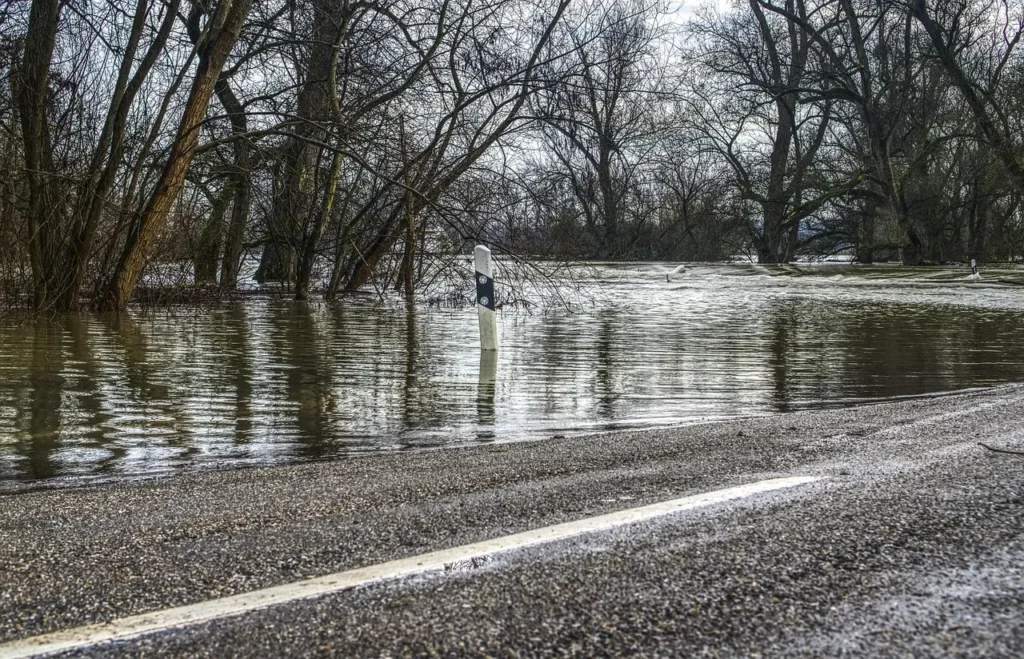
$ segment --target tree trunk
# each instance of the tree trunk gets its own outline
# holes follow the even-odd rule
[[[908,243],[901,250],[901,261],[904,266],[916,266],[922,264],[924,246],[923,246],[919,237],[914,231],[908,232]]]
[[[764,205],[764,229],[768,260],[762,260],[761,263],[779,263],[787,261],[789,232],[786,223],[788,204],[791,194],[786,188],[786,178],[789,170],[791,149],[795,132],[795,101],[791,107],[789,96],[781,96],[776,102],[776,113],[778,124],[770,160],[767,194],[767,200]]]
[[[856,248],[856,259],[858,263],[868,265],[873,263],[874,253],[875,231],[877,215],[877,202],[871,198],[865,205],[858,232]]]
[[[602,241],[604,245],[604,257],[613,258],[618,255],[619,243],[618,201],[616,195],[612,171],[612,154],[613,146],[603,134],[599,139],[600,141],[597,173],[598,185],[601,197],[601,213],[604,225],[604,233]]]
[[[200,49],[198,66],[169,157],[155,189],[128,236],[116,269],[99,303],[104,309],[122,309],[126,307],[135,291],[147,261],[150,248],[163,229],[171,209],[181,190],[199,139],[199,131],[220,73],[238,37],[250,6],[250,0],[221,0],[211,18],[206,39]]]
[[[243,137],[248,131],[247,116],[243,107],[233,92],[227,80],[221,78],[214,89],[218,97],[228,114],[236,140],[233,144],[235,158],[234,165],[234,196],[231,215],[224,241],[224,250],[221,268],[220,286],[227,289],[234,289],[237,284],[240,269],[245,235],[251,204],[251,157],[252,147],[247,138]]]
[[[313,166],[307,161],[313,153],[304,142],[297,140],[287,145],[277,169],[274,186],[273,204],[268,222],[268,234],[261,256],[255,279],[260,283],[293,281],[295,275],[297,232],[295,226],[298,217],[305,214],[302,207],[304,185],[303,180]]]
[[[200,285],[217,283],[218,265],[224,231],[224,218],[228,205],[234,195],[234,181],[230,180],[214,200],[209,220],[201,233],[194,261],[194,270],[195,284]]]
[[[330,119],[332,87],[338,50],[336,46],[344,28],[344,15],[348,10],[348,3],[319,3],[314,6],[314,21],[310,38],[312,44],[306,64],[306,79],[299,92],[297,114],[299,122],[285,149],[281,174],[281,191],[275,198],[269,225],[269,241],[264,250],[259,270],[260,281],[297,281],[297,288],[308,286],[308,281],[299,285],[299,269],[304,268],[309,258],[307,248],[309,235],[319,218],[319,209],[315,201],[319,178],[317,168],[323,150],[311,142],[324,143],[327,133],[322,124]]]
[[[311,227],[307,230],[300,257],[299,265],[296,275],[296,284],[295,295],[298,300],[308,299],[310,285],[318,248],[324,229],[329,221],[333,210],[343,159],[341,153],[335,152],[332,156],[332,162],[324,198]]]
[[[983,184],[979,175],[975,175],[973,183],[970,225],[970,234],[968,242],[967,259],[974,258],[979,264],[985,260],[986,253],[986,238],[988,219],[992,204],[991,197],[984,194]]]
[[[790,250],[789,245],[790,233],[787,229],[786,220],[786,203],[778,199],[762,202],[763,225],[762,234],[757,241],[758,251],[758,262],[762,264],[775,264],[787,262]]]
[[[405,204],[404,220],[405,230],[402,263],[395,287],[395,291],[402,291],[407,299],[413,299],[416,275],[415,258],[417,241],[416,220],[407,192]]]
[[[52,209],[49,204],[49,171],[47,167],[50,151],[46,106],[48,80],[58,28],[61,0],[34,0],[31,6],[22,62],[12,81],[19,108],[22,130],[27,185],[29,194],[27,213],[28,241],[35,309],[44,309],[49,303],[47,281],[50,274],[44,256],[50,251],[47,215]]]
[[[1001,129],[995,117],[995,109],[989,109],[994,99],[979,92],[978,86],[974,85],[956,59],[956,52],[953,44],[948,43],[942,29],[928,11],[925,0],[914,0],[913,13],[928,34],[938,58],[960,92],[974,116],[984,140],[992,149],[1005,167],[1010,177],[1010,181],[1019,193],[1024,194],[1024,162],[1020,157],[1019,148],[1005,131]]]
[[[173,0],[165,10],[164,18],[156,36],[133,75],[128,79],[135,62],[135,55],[148,17],[148,0],[138,0],[127,48],[123,56],[115,89],[100,138],[91,163],[91,175],[83,184],[77,204],[75,224],[61,285],[61,306],[67,311],[77,307],[82,283],[85,278],[97,229],[124,153],[124,137],[129,113],[134,100],[164,47],[176,20],[180,0]]]

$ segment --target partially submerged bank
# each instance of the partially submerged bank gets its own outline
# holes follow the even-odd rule
[[[797,413],[683,428],[373,457],[343,462],[187,475],[157,482],[92,487],[0,497],[0,562],[4,567],[0,640],[7,640],[271,586],[704,491],[790,474],[824,477],[808,490],[654,522],[607,537],[505,557],[494,569],[345,594],[297,612],[288,608],[150,641],[161,651],[184,655],[222,643],[241,655],[252,638],[263,639],[251,651],[295,649],[337,627],[335,651],[373,654],[443,651],[467,637],[494,651],[504,646],[625,651],[735,651],[875,649],[889,642],[940,653],[954,645],[921,646],[923,629],[958,614],[936,614],[944,592],[986,578],[991,599],[966,601],[968,637],[943,628],[950,644],[994,651],[1020,630],[1006,621],[1023,611],[1021,581],[992,583],[994,570],[1018,570],[1024,553],[1024,457],[987,452],[977,442],[1012,450],[1024,449],[1024,386],[1015,386],[856,408]],[[894,611],[888,603],[915,595],[918,605]],[[604,632],[573,637],[572,624]],[[953,581],[928,585],[921,574]],[[408,626],[409,615],[432,623]],[[468,622],[463,606],[478,612]]]

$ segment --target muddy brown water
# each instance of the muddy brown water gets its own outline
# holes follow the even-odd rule
[[[1024,287],[997,282],[1024,279],[1019,269],[988,270],[983,281],[968,281],[966,269],[858,268],[834,265],[775,268],[752,266],[694,266],[667,282],[664,268],[656,264],[599,265],[584,273],[585,285],[574,309],[511,309],[500,312],[501,349],[494,364],[482,361],[476,344],[476,309],[442,309],[353,300],[331,305],[259,298],[196,312],[74,316],[56,320],[0,319],[0,492],[34,486],[138,478],[185,470],[329,459],[359,454],[476,443],[516,441],[612,429],[640,428],[924,395],[1024,380]]]

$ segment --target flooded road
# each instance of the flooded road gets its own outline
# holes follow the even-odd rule
[[[921,395],[1024,380],[1024,288],[995,281],[1021,278],[1021,270],[987,271],[984,281],[964,280],[967,270],[818,267],[694,266],[672,280],[655,264],[602,265],[582,273],[584,288],[573,309],[504,309],[499,315],[501,346],[496,362],[480,361],[475,308],[447,309],[353,301],[332,304],[256,299],[196,312],[74,316],[54,321],[0,320],[0,491],[39,482],[72,483],[165,474],[180,470],[329,459],[353,454],[486,442],[527,440],[585,431],[646,427]]]

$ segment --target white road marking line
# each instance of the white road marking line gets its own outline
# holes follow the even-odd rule
[[[153,633],[238,615],[274,606],[419,574],[444,570],[447,564],[470,560],[518,549],[536,546],[668,515],[817,481],[817,477],[788,477],[762,481],[546,527],[457,547],[236,595],[61,631],[0,644],[0,659],[17,659],[47,655],[114,641],[122,641]]]

